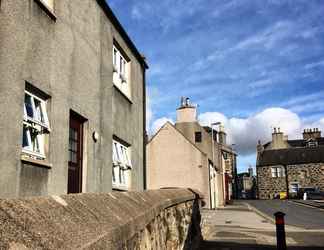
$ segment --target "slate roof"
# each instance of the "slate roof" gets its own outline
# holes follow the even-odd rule
[[[304,164],[311,163],[324,163],[324,146],[320,146],[316,147],[298,147],[283,149],[269,150],[265,150],[259,153],[258,157],[257,166],[261,166],[284,165]]]
[[[298,139],[300,140],[289,140],[287,141],[290,146],[295,147],[306,147],[307,141],[302,139]],[[319,146],[320,145],[324,145],[324,139],[322,136],[321,138],[317,138],[316,140]]]

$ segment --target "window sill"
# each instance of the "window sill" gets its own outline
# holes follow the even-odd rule
[[[125,98],[130,104],[134,104],[133,103],[129,96],[127,96],[122,90],[121,91],[119,87],[114,84],[113,83],[114,88],[124,97],[125,97]]]
[[[125,186],[120,186],[113,184],[112,186],[112,190],[115,191],[129,191],[129,188]]]
[[[45,168],[50,169],[52,168],[52,164],[44,160],[33,159],[28,156],[29,155],[23,154],[21,156],[21,160],[24,164],[25,163],[33,165],[40,167],[44,167]]]
[[[57,18],[53,10],[52,10],[41,0],[34,0],[45,13],[54,21],[56,21]]]

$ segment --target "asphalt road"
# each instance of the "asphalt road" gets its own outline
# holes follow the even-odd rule
[[[284,212],[286,214],[285,219],[286,224],[303,228],[308,229],[324,229],[324,210],[316,208],[309,207],[297,204],[291,201],[281,200],[248,200],[247,203],[254,207],[261,212],[272,218],[274,218],[273,214],[278,211]]]

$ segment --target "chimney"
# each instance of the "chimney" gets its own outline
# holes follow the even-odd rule
[[[181,97],[181,101],[180,106],[177,110],[177,118],[176,122],[178,123],[185,122],[196,122],[197,120],[197,110],[196,106],[195,106],[190,103],[190,99],[187,97]]]
[[[280,130],[280,128],[274,128],[274,130],[272,134],[272,138],[271,149],[278,149],[287,148],[287,143],[288,137],[283,134]]]
[[[219,143],[224,144],[222,145],[226,145],[226,133],[224,129],[224,127],[225,126],[221,125],[219,127],[218,135]]]
[[[303,138],[304,140],[315,139],[321,138],[321,131],[317,128],[313,128],[315,129],[304,129],[303,136]]]
[[[253,177],[253,169],[251,165],[250,165],[248,169],[249,176],[252,177]]]

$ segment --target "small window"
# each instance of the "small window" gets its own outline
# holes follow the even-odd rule
[[[202,134],[199,130],[199,132],[195,132],[195,142],[197,143],[198,142],[202,142]]]
[[[271,176],[274,178],[285,177],[285,171],[283,167],[272,167],[271,170]]]
[[[23,128],[22,149],[23,153],[27,154],[33,158],[45,159],[45,136],[50,132],[49,123],[46,107],[46,101],[27,91],[25,91],[24,104]]]
[[[123,144],[118,141],[114,140],[113,141],[113,146],[112,144],[113,150],[113,164],[112,179],[112,183],[114,188],[127,190],[130,186],[130,173],[132,168],[131,159],[131,151],[130,147]]]
[[[113,82],[116,87],[124,94],[129,98],[130,98],[131,93],[130,84],[130,62],[127,58],[126,55],[121,52],[116,46],[113,46]]]

